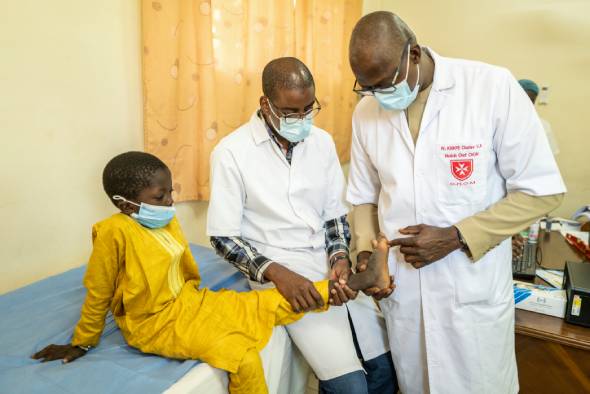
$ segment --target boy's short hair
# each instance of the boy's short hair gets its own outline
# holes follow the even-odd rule
[[[114,195],[120,195],[127,199],[135,199],[143,189],[149,186],[151,179],[156,171],[162,169],[169,171],[165,163],[155,156],[148,153],[136,151],[130,151],[116,156],[108,162],[103,171],[103,188],[115,206],[117,206],[117,202],[113,198]]]

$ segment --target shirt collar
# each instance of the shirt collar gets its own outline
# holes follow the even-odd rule
[[[429,47],[424,47],[428,52],[434,61],[435,67],[432,85],[432,89],[439,92],[447,90],[453,88],[455,84],[455,80],[452,72],[451,65],[448,59],[439,55]]]
[[[258,115],[259,109],[252,114],[250,121],[252,133],[253,138],[255,143],[258,145],[268,140],[270,140],[270,136],[266,129],[267,127],[265,121]]]
[[[267,124],[262,115],[259,108],[251,117],[251,122],[253,125],[253,136],[254,140],[257,145],[270,139],[271,139],[281,146],[278,140],[273,132]],[[289,142],[289,147],[295,146],[300,142],[293,143]]]

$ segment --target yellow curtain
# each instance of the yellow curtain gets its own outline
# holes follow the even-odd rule
[[[177,201],[194,200],[207,200],[209,193],[209,154],[218,141],[246,121],[258,107],[261,94],[261,73],[265,64],[273,58],[284,56],[296,56],[308,65],[316,80],[316,94],[323,108],[314,123],[333,134],[341,161],[348,161],[349,157],[352,112],[356,99],[352,89],[354,79],[348,65],[348,41],[353,25],[361,15],[362,0],[166,0],[156,1],[142,0],[143,81],[145,150],[161,158],[172,170]]]

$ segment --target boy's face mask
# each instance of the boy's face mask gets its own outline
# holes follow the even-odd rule
[[[126,202],[140,207],[138,213],[132,213],[131,217],[144,226],[152,229],[166,227],[175,216],[175,206],[160,206],[143,203],[138,204],[119,195],[115,195],[112,199]]]

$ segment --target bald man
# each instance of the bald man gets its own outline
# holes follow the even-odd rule
[[[379,301],[386,319],[391,350],[401,391],[405,393],[515,393],[519,390],[514,349],[514,304],[512,290],[510,237],[560,205],[565,188],[539,119],[529,99],[507,69],[478,62],[442,57],[429,48],[420,46],[413,31],[396,15],[388,12],[376,12],[362,17],[353,30],[349,48],[350,64],[357,80],[354,89],[362,97],[353,114],[352,154],[347,199],[353,206],[354,237],[359,251],[358,268],[362,270],[371,251],[370,243],[379,229],[391,240],[390,272],[395,273],[396,289],[390,297]],[[377,300],[388,294],[388,290],[371,292]]]
[[[311,311],[321,306],[321,297],[311,282],[328,278],[346,282],[351,271],[348,246],[350,235],[347,219],[348,208],[344,200],[345,181],[331,135],[313,125],[313,119],[321,109],[315,95],[315,84],[310,70],[297,58],[287,57],[273,60],[263,69],[260,107],[247,123],[220,141],[211,155],[211,194],[208,215],[207,233],[218,253],[248,276],[252,288],[258,289],[275,286],[296,311]],[[337,287],[330,300],[334,306],[324,313],[311,313],[286,328],[289,334],[320,381],[320,393],[396,393],[397,387],[383,317],[370,297],[356,294],[346,287]]]

